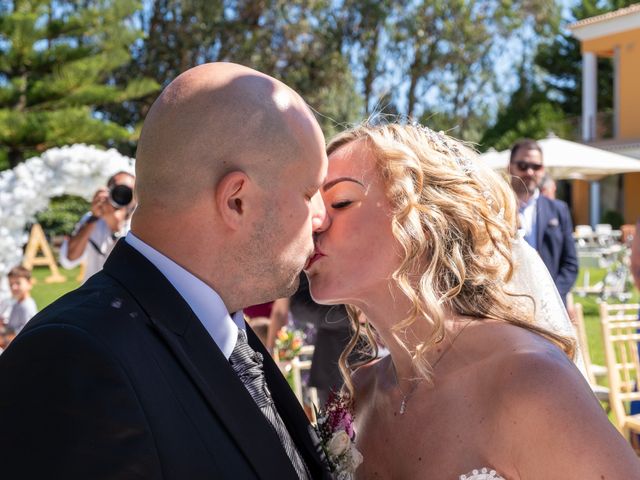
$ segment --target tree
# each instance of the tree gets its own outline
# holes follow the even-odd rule
[[[350,30],[344,10],[331,1],[288,0],[240,1],[229,2],[208,0],[158,0],[138,13],[138,19],[148,33],[146,40],[134,48],[132,61],[117,72],[116,82],[124,82],[132,76],[149,76],[164,86],[185,70],[203,62],[228,61],[249,66],[279,79],[299,92],[319,114],[319,119],[327,135],[336,130],[336,125],[355,120],[361,116],[362,102],[356,88],[349,62],[343,52]],[[153,95],[110,108],[108,116],[116,122],[141,121],[155,99]]]
[[[497,60],[504,57],[507,46],[515,41],[523,42],[520,37],[527,31],[540,36],[553,27],[559,14],[556,5],[550,0],[526,0],[506,2],[487,0],[453,0],[448,2],[438,1],[412,2],[405,8],[396,12],[394,25],[391,35],[395,68],[402,71],[401,81],[407,86],[398,85],[396,100],[399,109],[405,111],[408,116],[445,124],[447,130],[456,126],[455,134],[468,140],[478,140],[493,111],[492,106],[497,96],[505,92],[505,84],[496,71]]]
[[[572,126],[567,120],[565,114],[559,106],[549,101],[545,91],[537,86],[533,81],[525,66],[520,67],[520,83],[518,88],[511,96],[507,104],[499,113],[495,124],[485,131],[480,142],[480,149],[485,150],[491,147],[500,151],[508,148],[519,139],[524,138],[542,139],[551,134],[561,137],[566,138],[571,136]]]
[[[579,138],[579,121],[581,113],[582,76],[582,64],[579,41],[565,31],[561,31],[550,40],[539,43],[531,63],[525,58],[520,66],[519,79],[519,86],[500,110],[495,124],[484,132],[480,142],[482,150],[492,147],[498,150],[506,149],[519,138],[526,137],[538,139],[543,138],[552,133],[564,138]],[[563,22],[571,23],[623,7],[632,2],[612,0],[604,3],[592,0],[583,0],[571,9],[571,16]],[[613,72],[610,60],[602,57],[598,62],[598,104],[605,110],[613,105]]]
[[[157,82],[141,77],[132,79],[118,86],[113,83],[109,74],[130,60],[129,46],[141,36],[141,32],[132,25],[131,16],[140,5],[130,0],[15,0],[1,4],[0,10],[0,149],[8,159],[9,166],[13,167],[26,158],[55,146],[76,143],[88,143],[108,146],[132,137],[134,130],[104,119],[104,106],[111,104],[125,102],[157,90]]]

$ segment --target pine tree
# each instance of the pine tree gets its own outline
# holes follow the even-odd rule
[[[129,47],[142,36],[132,21],[132,15],[141,6],[132,0],[14,0],[0,5],[0,156],[8,160],[9,167],[13,167],[26,158],[52,147],[76,143],[86,143],[109,146],[114,142],[130,139],[134,134],[134,128],[117,124],[105,119],[102,108],[111,104],[126,102],[158,89],[157,82],[144,78],[131,79],[124,85],[115,85],[110,73],[130,60]]]

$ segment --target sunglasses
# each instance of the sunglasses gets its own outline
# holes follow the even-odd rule
[[[528,171],[526,170],[531,169],[534,171],[539,171],[543,166],[542,164],[532,163],[527,162],[520,160],[522,161],[518,161],[514,162],[518,169],[522,171]]]

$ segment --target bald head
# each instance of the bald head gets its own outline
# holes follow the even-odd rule
[[[267,185],[276,181],[288,162],[303,158],[304,139],[311,137],[317,140],[322,134],[311,112],[300,96],[281,82],[249,68],[229,63],[211,63],[192,68],[175,79],[163,92],[153,105],[145,120],[136,155],[137,192],[140,210],[157,209],[178,211],[185,208],[203,193],[211,190],[222,176],[231,171],[242,170],[257,183]]]

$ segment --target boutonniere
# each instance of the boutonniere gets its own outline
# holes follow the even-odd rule
[[[317,422],[315,426],[321,445],[329,464],[329,468],[336,480],[349,480],[353,478],[356,470],[363,460],[361,453],[355,448],[355,441],[354,418],[351,412],[349,397],[332,391],[329,395],[326,405],[319,412],[316,408]]]
[[[551,226],[555,227],[559,226],[559,222],[558,218],[553,218],[549,220],[548,225]]]

